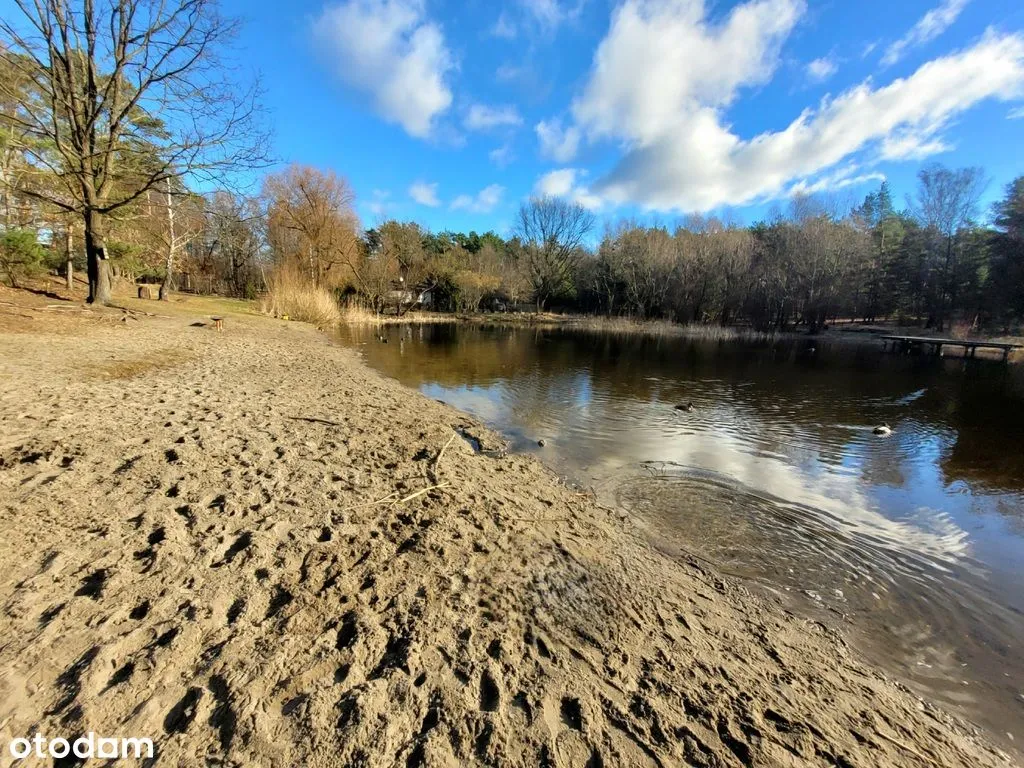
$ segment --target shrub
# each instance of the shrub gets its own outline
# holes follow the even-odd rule
[[[13,287],[18,287],[18,280],[38,274],[45,269],[44,259],[45,251],[38,241],[36,233],[30,230],[22,229],[10,229],[0,235],[0,265]]]

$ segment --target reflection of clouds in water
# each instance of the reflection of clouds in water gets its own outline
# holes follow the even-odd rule
[[[790,363],[768,348],[525,331],[499,332],[442,326],[401,331],[414,343],[398,343],[400,332],[387,330],[394,343],[363,346],[368,361],[403,382],[467,411],[507,434],[514,449],[536,450],[539,437],[548,442],[542,456],[559,472],[595,485],[603,499],[642,504],[661,542],[686,541],[732,573],[799,594],[814,590],[845,615],[864,616],[867,636],[880,644],[880,659],[903,668],[905,658],[927,659],[948,702],[945,678],[965,661],[993,692],[1002,691],[1006,671],[1018,677],[1019,664],[1008,664],[1020,648],[1024,501],[1018,435],[1024,423],[1017,393],[1024,392],[1024,378],[1008,383],[1015,372],[887,357],[881,367],[871,357],[840,350],[809,365]],[[639,468],[647,462],[670,462],[664,476],[653,476]],[[870,429],[887,421],[894,429],[891,437],[875,438]],[[678,412],[673,406],[693,401],[695,412]],[[956,665],[942,654],[954,647]]]
[[[466,386],[453,388],[445,387],[435,384],[424,384],[421,388],[421,392],[431,398],[444,401],[454,406],[466,411],[487,422],[495,424],[505,423],[509,414],[509,408],[504,399],[501,385],[483,388]]]
[[[810,447],[812,441],[797,433],[793,435],[800,446],[800,458],[797,463],[779,453],[774,459],[762,451],[751,453],[751,435],[702,425],[697,432],[677,430],[670,434],[642,426],[616,435],[615,454],[596,455],[586,469],[601,482],[621,473],[623,467],[646,461],[656,461],[710,471],[747,488],[826,513],[829,525],[840,531],[870,538],[880,545],[950,563],[967,556],[970,536],[945,513],[935,510],[920,513],[911,521],[894,521],[882,514],[869,495],[870,488],[857,471],[822,463]],[[771,425],[750,425],[751,429],[771,430]]]
[[[867,537],[880,546],[949,563],[965,558],[970,548],[969,535],[946,514],[934,509],[920,511],[910,520],[892,520],[883,515],[870,497],[871,485],[864,482],[865,471],[897,471],[900,456],[890,453],[862,455],[850,444],[821,446],[818,434],[790,424],[765,421],[738,403],[706,409],[695,417],[681,416],[664,404],[656,406],[627,399],[605,397],[591,389],[589,376],[576,375],[555,385],[519,380],[482,387],[447,387],[425,383],[420,389],[430,397],[445,400],[492,424],[538,430],[561,446],[559,459],[572,470],[583,470],[599,482],[610,480],[626,467],[654,461],[711,471],[744,487],[823,512],[821,520],[840,532]],[[824,459],[838,451],[858,455],[854,467]],[[864,427],[837,424],[830,427],[859,437],[868,434]],[[932,444],[925,450],[930,454],[938,448]]]

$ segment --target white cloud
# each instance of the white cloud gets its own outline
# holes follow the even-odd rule
[[[563,197],[569,195],[575,185],[576,176],[580,171],[574,168],[566,168],[545,173],[536,183],[534,189],[535,194],[541,196]]]
[[[712,25],[706,17],[703,0],[627,0],[615,11],[609,32],[596,51],[590,81],[572,108],[577,121],[595,136],[618,137],[641,142],[652,141],[677,127],[681,112],[697,104],[714,108],[730,105],[740,87],[768,82],[776,66],[781,45],[805,9],[804,0],[751,0],[734,8],[722,23]]]
[[[838,64],[831,56],[818,58],[810,62],[806,68],[808,76],[815,82],[823,82],[835,74],[838,69]]]
[[[573,126],[563,129],[560,119],[536,123],[535,129],[540,143],[541,155],[560,163],[569,162],[576,156],[581,136],[580,128]]]
[[[721,123],[721,114],[704,106],[681,114],[675,130],[630,151],[612,172],[596,186],[597,192],[617,201],[630,200],[655,209],[707,210],[722,204],[743,204],[781,192],[788,183],[817,176],[858,152],[878,144],[880,157],[891,159],[919,158],[948,148],[938,135],[949,120],[986,98],[1011,98],[1024,90],[1024,36],[987,36],[971,49],[925,64],[912,76],[875,89],[869,80],[822,104],[817,111],[807,110],[782,131],[765,133],[744,141]]]
[[[921,45],[934,39],[940,35],[954,23],[970,0],[942,0],[939,6],[928,11],[911,29],[904,37],[890,45],[883,56],[882,64],[888,66],[897,62],[906,52],[910,48]]]
[[[897,132],[882,139],[880,149],[880,157],[885,160],[920,160],[933,155],[949,151],[953,148],[940,138],[934,138],[934,132],[926,128],[922,130],[911,127],[905,131]]]
[[[454,65],[440,26],[425,18],[421,0],[348,0],[344,3],[327,6],[315,22],[314,37],[339,78],[349,87],[369,96],[377,112],[388,121],[399,124],[412,136],[423,138],[431,134],[435,118],[444,113],[451,104],[453,97],[445,78]]]
[[[438,184],[418,181],[410,186],[408,191],[411,198],[416,202],[422,205],[430,207],[436,207],[440,205],[440,201],[437,195]]]
[[[704,211],[723,205],[741,205],[780,195],[796,183],[816,184],[833,168],[861,153],[877,159],[918,157],[946,149],[940,133],[958,115],[986,98],[1008,100],[1024,94],[1024,36],[989,33],[968,49],[927,63],[911,76],[878,88],[870,79],[805,111],[785,128],[743,139],[726,120],[726,112],[742,88],[767,82],[777,67],[780,47],[804,10],[803,0],[747,0],[714,24],[706,18],[702,0],[626,0],[615,13],[609,31],[596,52],[590,78],[572,107],[575,123],[590,141],[610,140],[620,145],[625,153],[611,172],[591,183],[588,192],[612,203],[630,203],[661,211]]]
[[[579,0],[572,7],[557,0],[519,0],[524,10],[541,28],[547,31],[552,31],[565,22],[577,18],[582,10],[585,0]]]
[[[586,172],[576,168],[564,168],[547,173],[540,177],[534,187],[533,194],[542,197],[547,196],[564,198],[577,203],[591,210],[599,208],[602,202],[599,196],[592,194],[586,186],[578,182],[579,177],[586,176]]]
[[[524,74],[525,68],[506,63],[501,65],[496,69],[495,76],[496,80],[500,82],[510,82],[519,78]]]
[[[517,34],[517,28],[515,24],[509,17],[506,11],[502,11],[494,25],[490,30],[490,34],[496,37],[504,39],[511,40],[515,38]]]
[[[484,131],[502,127],[512,127],[521,125],[522,119],[515,107],[510,105],[494,106],[479,104],[473,104],[469,109],[465,117],[464,124],[468,130]]]
[[[835,191],[848,187],[862,184],[873,181],[885,181],[886,177],[883,173],[873,172],[857,174],[858,167],[856,163],[822,176],[813,182],[804,179],[799,181],[788,188],[786,192],[787,196],[802,195],[812,195],[820,192]]]
[[[1024,107],[1019,107],[1010,111],[1007,115],[1007,119],[1024,119]]]
[[[494,149],[489,152],[489,158],[491,162],[499,168],[506,168],[514,159],[514,154],[511,144],[507,143]]]
[[[366,208],[374,218],[382,218],[387,214],[391,207],[389,202],[390,192],[386,190],[374,189],[372,192],[371,200],[366,203]]]
[[[454,199],[450,206],[451,210],[465,210],[476,213],[489,213],[500,203],[505,190],[504,186],[493,184],[486,187],[474,196],[468,195],[460,195]]]

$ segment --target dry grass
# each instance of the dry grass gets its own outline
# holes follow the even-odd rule
[[[270,281],[269,288],[260,303],[260,309],[263,313],[286,319],[308,322],[319,327],[335,326],[342,321],[342,312],[334,296],[325,288],[315,286],[289,270],[278,270]]]
[[[595,332],[633,334],[652,336],[680,336],[707,341],[764,341],[773,339],[778,334],[768,333],[745,327],[693,324],[681,324],[666,320],[643,320],[625,317],[605,317],[597,316],[589,317],[569,316],[561,325]]]
[[[341,310],[341,321],[351,325],[395,325],[451,323],[463,321],[462,317],[454,314],[426,312],[408,312],[401,316],[378,314],[358,304],[350,304]]]
[[[640,335],[655,337],[684,337],[708,341],[764,341],[774,339],[777,334],[766,333],[745,327],[724,327],[716,325],[681,324],[666,320],[643,320],[626,317],[617,317],[523,313],[519,314],[484,314],[465,317],[467,321],[483,325],[502,326],[514,326],[527,325],[531,327],[572,329],[598,333]]]
[[[401,316],[376,314],[360,305],[351,305],[342,310],[342,321],[352,325],[374,325],[459,323],[488,327],[517,327],[528,326],[532,328],[557,329],[561,328],[606,333],[638,334],[652,336],[682,336],[712,341],[724,341],[739,340],[758,341],[772,339],[774,335],[747,328],[698,325],[684,325],[665,320],[639,320],[631,318],[556,314],[552,313],[483,313],[461,314],[434,312],[409,312]]]

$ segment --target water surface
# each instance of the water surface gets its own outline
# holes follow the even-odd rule
[[[428,325],[346,330],[345,341],[359,347],[370,365],[428,395],[470,412],[507,435],[515,449],[535,451],[560,471],[635,515],[656,544],[687,549],[818,619],[840,625],[869,658],[922,693],[991,730],[1005,745],[1020,748],[1007,734],[1024,739],[1024,397],[1024,368],[985,361],[889,356],[873,344],[800,339],[757,344],[519,328],[480,328],[461,325]],[[889,437],[874,436],[871,428],[885,422],[894,428]],[[693,402],[692,413],[673,407]]]

